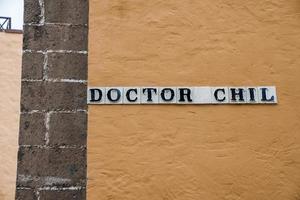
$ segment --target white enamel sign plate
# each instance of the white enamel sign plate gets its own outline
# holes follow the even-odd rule
[[[88,104],[163,104],[234,104],[277,104],[276,86],[260,86],[252,87],[248,86],[234,87],[166,87],[150,87],[89,87],[88,89],[87,100]]]

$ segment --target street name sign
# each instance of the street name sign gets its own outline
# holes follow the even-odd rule
[[[253,87],[243,86],[241,87],[89,87],[88,89],[87,100],[88,104],[97,104],[101,105],[106,104],[178,104],[277,104],[276,86],[261,86]]]

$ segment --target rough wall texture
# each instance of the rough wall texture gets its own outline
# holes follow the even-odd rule
[[[16,34],[0,33],[0,62],[0,109],[1,113],[0,120],[0,164],[0,172],[1,176],[0,181],[0,200],[10,200],[14,198],[15,189],[16,167],[17,159],[19,115],[20,102],[19,104],[20,96],[20,90],[21,86],[20,82],[21,72],[21,62],[22,34]]]
[[[86,175],[86,145],[87,113],[86,96],[87,74],[88,0],[25,0],[23,52],[22,77],[21,100],[21,111],[19,143],[16,198],[21,200],[46,199],[85,199]]]
[[[272,0],[250,1],[215,0],[153,0],[149,1],[131,0],[90,0],[89,59],[89,85],[97,86],[198,85],[277,85],[279,104],[274,106],[225,106],[196,106],[156,105],[142,106],[137,105],[123,106],[89,106],[88,171],[88,199],[93,200],[119,199],[126,200],[218,200],[222,199],[235,200],[300,200],[300,106],[300,58],[300,0]]]

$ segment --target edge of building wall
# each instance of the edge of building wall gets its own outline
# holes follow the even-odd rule
[[[21,106],[19,140],[18,161],[15,199],[19,200],[68,199],[86,199],[87,165],[86,143],[87,137],[87,105],[86,101],[87,79],[88,35],[88,0],[25,0],[24,18],[21,99]]]

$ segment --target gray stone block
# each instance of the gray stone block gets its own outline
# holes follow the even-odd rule
[[[86,26],[77,26],[55,25],[34,26],[28,25],[24,25],[24,32],[23,49],[40,50],[69,50],[80,51],[87,50],[87,38],[88,30]]]
[[[87,114],[84,112],[78,112],[74,113],[55,113],[51,114],[50,120],[49,139],[49,145],[53,146],[58,145],[86,145],[87,127]]]
[[[40,194],[40,199],[43,200],[43,199],[50,200],[85,200],[86,198],[86,190],[84,189],[80,190],[48,190],[50,191],[45,190],[41,191]]]
[[[35,188],[41,186],[55,186],[59,187],[61,186],[65,187],[72,186],[86,186],[86,149],[80,148],[38,148],[34,147],[30,148],[20,147],[18,154],[18,168],[17,187],[28,187]]]
[[[86,99],[86,94],[87,86],[85,83],[71,82],[23,82],[21,92],[21,111],[40,110],[50,111],[59,110],[66,110],[85,109],[87,108]]]
[[[87,55],[85,54],[71,53],[49,53],[48,56],[48,63],[47,67],[48,75],[49,78],[67,79],[86,80],[87,78]]]
[[[42,79],[43,77],[43,69],[44,59],[44,55],[40,53],[33,53],[25,52],[24,54],[23,52],[22,65],[22,79]]]
[[[46,0],[45,3],[45,22],[52,23],[63,23],[82,24],[87,24],[88,22],[88,0]]]
[[[34,113],[30,114],[21,114],[20,119],[20,124],[19,141],[19,145],[43,145],[45,142],[46,125],[45,124],[45,114],[41,113]]]
[[[41,8],[39,2],[39,0],[26,0],[24,4],[24,22],[27,23],[39,23],[41,19]]]
[[[37,198],[36,197],[33,189],[19,189],[17,188],[15,196],[16,198],[14,199],[19,200],[37,200]]]

